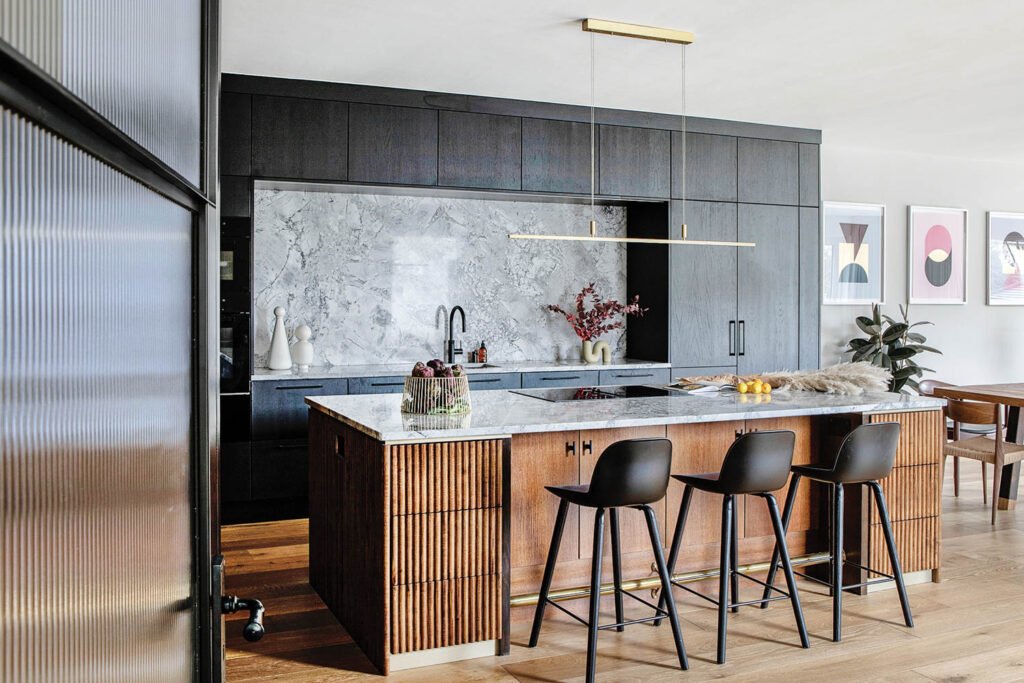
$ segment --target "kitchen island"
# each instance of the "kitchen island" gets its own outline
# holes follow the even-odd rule
[[[586,483],[603,448],[620,439],[664,436],[673,442],[673,472],[716,472],[736,434],[757,429],[789,429],[797,434],[794,463],[814,463],[831,453],[844,434],[861,422],[898,421],[903,425],[895,470],[883,483],[904,571],[910,581],[938,580],[943,423],[941,399],[872,393],[852,397],[796,392],[757,396],[730,395],[694,396],[671,391],[611,400],[557,401],[557,393],[473,392],[473,412],[462,416],[403,416],[398,395],[308,397],[310,474],[310,582],[380,672],[509,651],[510,622],[531,617],[558,502],[543,486]],[[694,499],[676,573],[685,581],[711,576],[718,556],[719,506],[698,494]],[[553,587],[556,600],[587,596],[592,512],[573,509],[568,520]],[[823,489],[803,487],[786,537],[796,564],[821,563],[827,507]],[[889,570],[876,512],[866,496],[847,495],[846,557],[884,571]],[[633,589],[648,589],[656,581],[642,515],[626,509],[621,516],[623,577]],[[739,506],[739,564],[755,565],[768,561],[773,545],[770,522],[762,505]],[[663,539],[671,539],[683,486],[672,482],[666,499],[656,506]]]

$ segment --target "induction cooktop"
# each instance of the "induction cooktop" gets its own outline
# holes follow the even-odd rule
[[[625,386],[609,386],[574,388],[529,389],[512,391],[518,394],[551,402],[565,402],[591,400],[660,397],[680,397],[686,395],[682,392],[664,388],[644,385],[627,385]]]

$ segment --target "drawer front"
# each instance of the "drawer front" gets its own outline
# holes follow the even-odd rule
[[[472,390],[517,389],[521,387],[521,376],[517,373],[467,373],[469,385]]]
[[[600,380],[600,373],[596,370],[582,370],[578,371],[551,372],[547,373],[522,373],[522,388],[545,388],[597,386]]]
[[[382,376],[378,377],[371,377],[349,378],[349,394],[371,394],[394,393],[402,393],[404,386],[404,376]]]
[[[253,442],[251,452],[251,499],[258,500],[305,498],[308,494],[308,446],[305,440]]]
[[[326,379],[322,380],[262,380],[252,382],[252,436],[254,440],[285,439],[305,439],[307,431],[308,407],[303,399],[307,396],[326,395],[343,395],[348,393],[348,379]]]
[[[662,385],[670,383],[670,370],[666,368],[659,368],[655,369],[615,370],[599,371],[599,384],[604,385]]]

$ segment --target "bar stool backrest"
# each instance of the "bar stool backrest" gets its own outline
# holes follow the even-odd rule
[[[785,430],[777,431],[758,431],[746,433],[735,440],[727,452],[719,476],[720,487],[732,494],[759,493],[774,491],[784,486],[788,479],[792,462],[795,439],[794,432]]]
[[[849,483],[878,480],[887,477],[894,465],[900,432],[900,424],[895,422],[885,422],[859,425],[845,437],[837,453],[833,470],[836,480]]]
[[[667,492],[672,460],[672,445],[670,440],[663,438],[620,440],[607,447],[601,455],[594,469],[589,488],[588,496],[597,507],[614,507],[650,504],[663,498]]]

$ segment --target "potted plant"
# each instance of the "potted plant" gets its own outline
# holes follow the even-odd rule
[[[929,352],[941,354],[939,350],[925,344],[927,338],[919,332],[911,331],[916,327],[933,324],[926,321],[911,323],[909,316],[909,307],[900,306],[902,321],[881,313],[879,304],[873,304],[871,316],[857,316],[856,325],[868,336],[850,339],[845,352],[853,354],[851,361],[869,362],[891,371],[889,391],[900,392],[907,387],[918,390],[917,378],[921,377],[925,371],[935,372],[931,369],[919,366],[914,359],[918,354]]]
[[[624,317],[630,314],[640,317],[650,309],[640,308],[639,295],[635,295],[627,305],[612,299],[604,300],[596,291],[594,283],[589,283],[575,297],[576,311],[568,311],[556,304],[547,305],[548,310],[563,315],[581,341],[581,356],[584,361],[590,363],[597,362],[602,345],[606,358],[611,354],[606,342],[599,342],[598,338],[605,333],[625,326]]]

